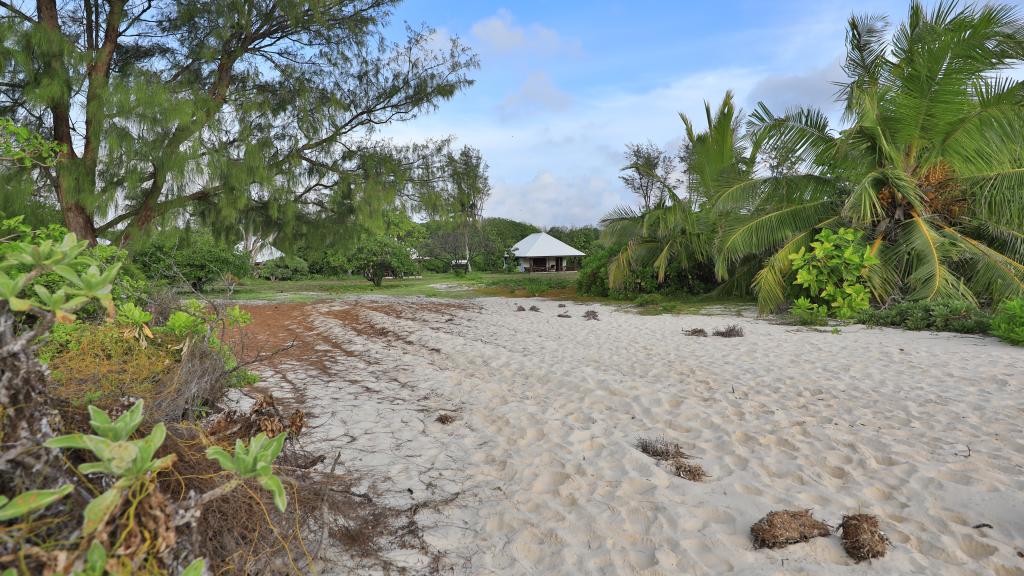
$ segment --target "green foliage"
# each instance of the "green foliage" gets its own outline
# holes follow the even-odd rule
[[[281,433],[270,439],[262,432],[250,440],[248,446],[240,439],[236,441],[234,453],[232,454],[219,447],[211,447],[207,449],[207,457],[218,462],[223,469],[234,473],[242,478],[255,478],[260,485],[271,493],[275,504],[279,510],[284,511],[287,503],[287,497],[282,482],[273,474],[272,464],[283,448],[287,434]]]
[[[10,118],[0,117],[0,163],[7,162],[19,164],[26,167],[35,164],[46,166],[52,165],[58,156],[65,148],[61,145],[48,140],[24,127],[18,126]]]
[[[83,249],[80,254],[81,258],[69,265],[78,274],[86,273],[89,266],[95,265],[102,269],[109,269],[116,266],[119,270],[113,281],[111,289],[111,300],[116,303],[132,302],[141,304],[148,289],[148,283],[139,270],[130,263],[127,252],[109,245],[97,245]],[[0,258],[20,249],[19,246],[47,241],[59,244],[69,232],[63,227],[56,224],[33,228],[26,223],[24,214],[9,219],[0,214]],[[67,281],[63,276],[53,271],[39,273],[28,286],[34,291],[36,286],[41,286],[51,293],[58,291]],[[99,319],[105,312],[94,302],[89,302],[77,311],[77,316],[90,319]],[[16,272],[29,272],[30,266],[23,264],[14,264],[10,269]]]
[[[991,325],[991,333],[1001,339],[1015,345],[1024,346],[1024,297],[1010,300],[1005,300],[998,306],[992,318]]]
[[[90,424],[96,435],[70,434],[48,440],[45,445],[52,448],[88,450],[99,460],[82,464],[78,468],[82,474],[103,473],[126,481],[119,484],[116,489],[125,488],[133,481],[168,467],[173,460],[173,455],[154,460],[154,455],[165,439],[166,429],[162,422],[155,425],[149,435],[139,440],[128,440],[143,421],[143,401],[139,400],[128,410],[115,420],[111,420],[107,412],[94,406],[89,405]],[[97,504],[100,509],[105,504]],[[85,514],[89,517],[88,507]]]
[[[0,495],[0,523],[26,515],[44,508],[68,495],[73,490],[73,486],[69,484],[53,490],[31,490],[18,495],[12,499]]]
[[[958,300],[937,300],[935,301],[910,301],[893,304],[877,310],[866,310],[857,315],[857,321],[866,325],[899,327],[910,330],[920,330],[943,331],[971,334],[979,334],[989,332],[992,316],[971,303]]]
[[[759,269],[754,285],[762,311],[778,309],[786,300],[791,270],[789,256],[808,244],[817,229],[844,226],[865,232],[879,261],[864,281],[876,299],[998,301],[1024,294],[1024,260],[1020,232],[1024,223],[1024,195],[1020,195],[1024,158],[1020,154],[1020,134],[1024,132],[1024,107],[1019,104],[1024,83],[1003,73],[1021,63],[1024,28],[1022,14],[1008,5],[942,2],[929,11],[919,2],[912,2],[906,21],[891,34],[884,16],[856,16],[850,19],[844,68],[849,80],[841,88],[847,126],[837,132],[819,109],[797,109],[778,116],[761,103],[748,118],[744,155],[761,169],[716,187],[707,205],[724,219],[715,249],[720,279],[730,277],[734,268],[754,263]]]
[[[102,272],[94,260],[83,254],[86,248],[86,242],[79,242],[73,234],[67,234],[59,243],[49,239],[34,243],[18,242],[8,244],[0,264],[0,297],[13,312],[30,312],[36,310],[53,314],[58,322],[67,323],[75,321],[75,312],[93,300],[100,301],[113,315],[113,300],[111,294],[111,285],[120,268],[116,263]],[[52,290],[42,285],[31,283],[34,279],[45,273],[55,273],[62,279],[57,290]],[[35,294],[27,293],[30,286]]]
[[[608,269],[609,263],[620,251],[622,247],[617,245],[596,247],[590,251],[582,260],[580,269],[577,278],[577,294],[605,297],[609,295],[609,289],[608,280],[609,276]]]
[[[862,232],[841,227],[837,232],[827,229],[821,230],[810,244],[812,249],[809,253],[804,247],[789,256],[796,274],[795,284],[804,288],[805,295],[794,306],[796,315],[808,320],[815,315],[823,317],[834,315],[841,319],[850,319],[870,307],[870,295],[865,284],[869,269],[879,261],[861,240]]]
[[[297,250],[297,254],[307,263],[307,269],[310,276],[329,277],[336,277],[348,274],[352,268],[349,256],[350,250],[344,250],[321,247],[305,246]]]
[[[480,246],[474,259],[474,265],[478,270],[495,271],[502,271],[505,264],[506,252],[520,240],[533,233],[540,232],[539,228],[527,223],[501,218],[490,217],[481,219],[480,230],[485,240]]]
[[[184,212],[231,230],[239,216],[273,220],[290,229],[317,228],[337,233],[337,224],[355,215],[363,222],[373,211],[413,186],[415,173],[431,165],[426,145],[397,146],[371,135],[375,126],[410,120],[432,110],[472,83],[467,73],[478,65],[476,57],[455,38],[439,44],[433,30],[425,25],[395,33],[388,24],[395,2],[309,2],[289,1],[231,6],[192,1],[175,2],[159,7],[161,26],[154,27],[152,3],[126,3],[94,11],[57,3],[44,19],[34,5],[21,7],[27,14],[5,8],[0,33],[0,100],[5,103],[4,114],[21,119],[37,132],[50,131],[70,150],[45,179],[38,170],[36,198],[59,199],[80,236],[89,240],[95,227],[102,233],[123,229],[138,238],[159,222],[172,222]],[[12,132],[5,118],[2,143],[29,138],[18,129]]]
[[[156,238],[142,246],[134,253],[133,260],[145,274],[149,278],[176,284],[184,281],[195,290],[201,292],[205,290],[209,283],[220,279],[229,274],[239,277],[247,276],[250,271],[249,262],[247,256],[226,245],[216,241],[209,232],[201,231],[180,237],[166,236]]]
[[[351,260],[353,267],[357,270],[369,281],[379,288],[382,284],[384,277],[389,275],[396,276],[413,273],[415,269],[415,265],[411,259],[408,248],[390,238],[377,236],[364,238],[359,244],[352,256]]]
[[[593,226],[568,227],[560,226],[555,226],[546,230],[547,234],[586,254],[590,253],[593,247],[599,239],[601,232],[597,227]]]
[[[149,326],[153,315],[132,302],[128,302],[117,306],[117,312],[116,321],[120,324],[126,327],[125,335],[137,339],[144,348],[147,342],[146,338],[153,338],[154,336]]]
[[[264,263],[259,270],[259,276],[272,280],[298,280],[307,278],[309,274],[309,265],[301,258],[294,256],[283,256]]]
[[[571,277],[567,277],[554,275],[514,274],[481,281],[482,285],[510,295],[522,295],[534,297],[554,292],[565,292],[571,290],[575,283]]]

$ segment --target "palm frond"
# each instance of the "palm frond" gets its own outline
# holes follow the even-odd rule
[[[808,246],[814,237],[814,230],[827,227],[835,223],[839,218],[834,217],[820,222],[814,227],[793,236],[765,261],[764,266],[755,274],[752,286],[757,297],[758,307],[761,312],[769,312],[779,309],[785,302],[785,296],[787,288],[786,277],[792,269],[792,263],[789,256]]]
[[[957,247],[935,229],[929,222],[915,213],[912,218],[907,220],[901,227],[902,236],[897,249],[907,258],[910,270],[907,280],[913,292],[908,296],[912,299],[921,299],[925,300],[946,299],[975,301],[974,297],[961,278],[957,277],[944,263],[953,257]]]
[[[1024,295],[1024,264],[950,227],[943,227],[942,232],[960,245],[971,258],[970,284],[974,294],[987,296],[995,301]]]
[[[835,202],[829,198],[816,201],[775,208],[770,211],[743,219],[737,224],[723,231],[716,247],[716,275],[721,279],[728,278],[728,265],[747,255],[756,254],[775,249],[795,235],[812,229],[835,212]]]

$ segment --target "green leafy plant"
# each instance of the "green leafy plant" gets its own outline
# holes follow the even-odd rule
[[[912,330],[929,330],[973,334],[987,333],[990,329],[991,315],[974,304],[957,300],[936,300],[934,301],[919,301],[895,303],[879,309],[866,310],[858,315],[857,321],[872,326],[892,326]]]
[[[370,237],[362,240],[352,256],[351,261],[355,269],[361,272],[363,276],[377,287],[381,286],[385,277],[389,275],[395,276],[411,272],[416,269],[407,248],[396,241],[386,237]]]
[[[272,472],[272,464],[283,448],[287,434],[281,433],[271,439],[261,432],[250,440],[248,446],[240,440],[236,440],[235,449],[233,454],[219,447],[211,447],[207,449],[207,457],[218,462],[223,469],[232,472],[243,478],[255,478],[260,485],[272,494],[274,502],[278,509],[282,511],[286,510],[287,498],[283,484]]]
[[[62,145],[48,140],[26,128],[17,125],[9,118],[0,117],[0,162],[7,162],[19,164],[26,166],[39,165],[48,166],[53,164],[59,154],[66,148]]]
[[[100,301],[112,316],[114,308],[111,292],[112,282],[121,266],[115,265],[102,272],[88,257],[81,255],[87,246],[85,242],[79,242],[74,234],[67,234],[59,243],[51,240],[46,240],[36,243],[17,243],[0,264],[0,298],[15,312],[31,312],[35,310],[52,313],[58,322],[67,323],[73,322],[75,318],[74,312],[93,299]],[[39,285],[33,286],[35,295],[26,294],[27,288],[36,277],[52,271],[65,279],[65,284],[55,291]],[[87,268],[81,274],[74,269],[77,264],[88,264]]]
[[[794,254],[789,255],[796,277],[794,284],[803,288],[806,294],[794,304],[794,315],[806,319],[826,317],[833,315],[841,319],[849,319],[870,307],[870,295],[865,284],[869,267],[877,264],[878,260],[861,240],[862,232],[847,228],[840,228],[837,232],[827,229],[821,230],[810,244],[812,250],[808,252],[804,246]]]
[[[237,277],[249,276],[250,268],[248,257],[235,249],[219,242],[208,232],[201,231],[179,237],[161,236],[138,248],[133,259],[148,277],[176,284],[183,281],[198,292],[203,292],[211,282],[218,280],[230,273]]]
[[[46,507],[68,495],[73,489],[73,485],[67,484],[57,489],[47,490],[35,490],[24,492],[10,499],[0,494],[0,523],[26,515]]]
[[[991,333],[1001,339],[1015,345],[1024,346],[1024,297],[1004,301],[998,306],[991,322]]]
[[[116,321],[125,328],[124,333],[126,337],[137,339],[144,348],[147,344],[147,338],[152,339],[154,335],[149,326],[148,323],[152,321],[152,314],[144,310],[134,303],[128,302],[118,306]]]
[[[106,412],[94,406],[89,405],[90,423],[96,435],[72,434],[61,436],[48,440],[45,445],[52,448],[81,449],[92,453],[99,461],[81,464],[78,469],[83,474],[103,473],[118,478],[112,487],[89,503],[84,512],[83,534],[87,536],[104,524],[120,505],[125,492],[135,484],[162,470],[169,468],[176,456],[170,455],[154,460],[154,455],[166,437],[166,428],[162,422],[155,425],[149,435],[139,440],[128,440],[142,422],[144,402],[140,400],[113,422]]]
[[[283,281],[303,279],[309,276],[309,266],[303,259],[293,256],[283,256],[266,262],[259,268],[259,275],[264,278],[277,281]]]
[[[190,336],[196,336],[204,334],[208,328],[206,322],[202,319],[183,311],[175,311],[170,315],[162,328],[178,337],[183,338]]]

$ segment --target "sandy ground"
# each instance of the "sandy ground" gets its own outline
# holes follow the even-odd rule
[[[294,339],[297,346],[259,369],[276,396],[307,408],[317,426],[308,447],[341,455],[342,466],[356,473],[374,472],[374,493],[400,505],[456,497],[450,504],[418,514],[428,542],[444,555],[445,574],[1024,574],[1024,351],[988,338],[849,327],[836,334],[723,316],[642,316],[608,306],[492,298],[453,302],[415,298],[355,298],[325,303],[254,306],[256,329],[270,344]],[[778,550],[753,550],[748,527],[770,510],[807,508],[832,525],[846,513],[876,513],[894,546],[885,558],[855,565],[834,535]],[[674,476],[632,446],[638,436],[661,436],[681,444],[711,476],[696,484]],[[699,338],[683,335],[683,328],[716,328],[735,322],[745,329],[745,338]],[[392,558],[425,572],[428,559],[415,550],[395,550]],[[516,304],[540,306],[541,312],[515,312]],[[584,321],[584,310],[598,310],[600,321]],[[448,426],[434,420],[441,412],[455,415]]]

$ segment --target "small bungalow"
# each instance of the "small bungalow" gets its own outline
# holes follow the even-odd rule
[[[539,232],[530,235],[518,242],[510,250],[517,262],[518,271],[535,272],[548,272],[574,270],[575,259],[584,256],[584,253],[545,233]]]

